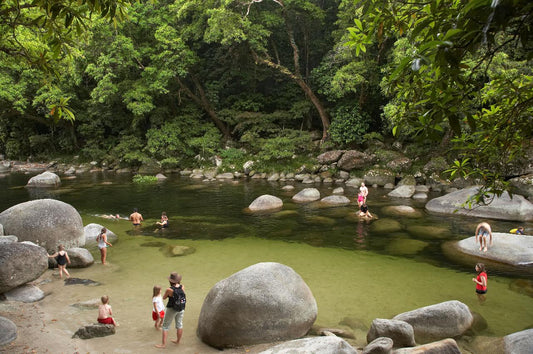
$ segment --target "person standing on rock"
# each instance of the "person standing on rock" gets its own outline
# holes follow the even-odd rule
[[[134,226],[138,226],[141,225],[141,222],[144,221],[142,215],[139,213],[137,208],[134,208],[132,213],[129,218],[130,220]]]
[[[359,190],[362,195],[364,199],[363,203],[364,202],[365,204],[367,199],[368,193],[368,189],[363,181],[362,183],[361,181],[361,185]]]
[[[69,273],[66,269],[66,265],[71,263],[70,259],[63,245],[59,245],[58,247],[58,251],[52,255],[48,255],[49,258],[55,258],[58,266],[60,277],[62,279],[63,272],[65,273],[67,278],[71,278]]]
[[[98,243],[98,247],[100,251],[102,264],[104,265],[106,264],[107,246],[113,247],[112,246],[112,244],[107,241],[107,236],[106,234],[107,230],[104,226],[104,228],[102,228],[100,233],[97,237],[96,240]]]
[[[477,244],[478,240],[479,237],[480,248],[480,251],[486,252],[488,248],[487,240],[487,236],[491,237],[490,238],[490,244],[492,247],[492,233],[491,228],[489,224],[485,222],[482,222],[477,225],[475,233],[476,241]]]
[[[475,269],[478,274],[476,278],[472,278],[472,281],[476,283],[476,292],[480,303],[482,303],[486,301],[485,295],[487,292],[487,275],[484,264],[482,263],[477,263],[475,267]]]
[[[177,339],[171,341],[176,344],[179,344],[183,333],[183,320],[185,305],[185,298],[184,287],[180,283],[183,276],[173,271],[168,278],[170,285],[166,290],[163,296],[163,300],[168,298],[168,301],[162,325],[162,343],[154,346],[158,348],[165,348],[170,327],[173,320],[175,320],[175,327],[177,331]]]

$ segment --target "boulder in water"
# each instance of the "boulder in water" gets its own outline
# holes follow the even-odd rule
[[[96,237],[99,235],[101,231],[104,226],[94,223],[90,223],[84,227],[83,231],[84,231],[85,242],[86,246],[93,246],[97,245]],[[114,243],[118,240],[118,236],[113,232],[107,228],[107,234],[106,232],[108,242]]]
[[[26,284],[21,286],[4,293],[4,297],[9,301],[16,301],[20,302],[29,303],[40,301],[44,298],[44,292],[37,287],[33,285]]]
[[[305,188],[292,197],[293,200],[297,202],[308,202],[315,201],[320,199],[320,192],[315,188]]]
[[[456,341],[450,337],[446,339],[414,347],[408,348],[402,348],[394,351],[394,354],[418,354],[425,353],[429,354],[433,353],[437,354],[461,354],[461,351],[458,346]]]
[[[381,337],[386,337],[393,340],[393,346],[397,348],[416,346],[413,327],[407,322],[398,320],[380,319],[374,319],[371,325],[371,327],[367,335],[367,342],[371,342]]]
[[[461,215],[465,215],[484,218],[489,218],[505,220],[528,221],[533,221],[533,204],[520,195],[515,195],[511,198],[506,191],[500,197],[494,196],[492,203],[485,205],[473,205],[469,207],[465,204],[468,198],[477,193],[480,187],[472,187],[456,191],[431,200],[426,205],[426,209],[432,212],[439,213],[452,214],[456,213]]]
[[[278,263],[266,262],[253,265],[238,272],[214,285],[204,300],[198,321],[197,335],[205,343],[217,348],[233,347],[299,338],[305,335],[311,327],[317,316],[317,305],[310,289],[299,275],[290,267]]]
[[[18,243],[0,243],[0,293],[3,293],[34,280],[41,276],[45,272],[48,267],[48,259],[47,254],[44,248],[34,245]]]
[[[0,213],[0,223],[3,224],[5,232],[8,234],[16,235],[20,241],[30,241],[43,247],[49,252],[52,253],[56,251],[59,244],[63,244],[66,249],[74,247],[81,247],[85,245],[85,240],[82,221],[81,217],[77,210],[67,203],[52,199],[40,199],[18,204]]]
[[[255,199],[249,206],[250,211],[260,211],[277,209],[282,208],[283,204],[282,200],[278,197],[266,194],[268,195],[263,195]]]
[[[27,184],[26,187],[58,187],[61,182],[60,178],[54,173],[47,171],[44,172],[31,178],[30,179]]]
[[[470,328],[473,322],[473,317],[467,305],[455,300],[454,300],[424,307],[397,315],[393,319],[407,322],[413,327],[415,334],[415,340],[419,343],[426,343],[447,338],[456,337],[461,335]]]

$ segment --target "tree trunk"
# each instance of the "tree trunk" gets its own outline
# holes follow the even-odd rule
[[[324,142],[328,135],[328,131],[330,124],[330,118],[328,113],[319,98],[316,96],[311,88],[300,75],[296,75],[284,66],[275,63],[268,59],[260,58],[254,51],[253,53],[256,63],[260,63],[268,66],[277,70],[278,71],[294,80],[302,89],[309,98],[317,110],[319,114],[322,124],[323,131],[322,138],[322,142]]]
[[[230,133],[229,129],[226,124],[219,119],[217,114],[207,98],[203,89],[197,78],[191,75],[196,90],[198,91],[199,95],[194,94],[190,88],[179,78],[176,78],[182,90],[197,104],[205,111],[216,126],[223,135],[225,141],[230,140]]]

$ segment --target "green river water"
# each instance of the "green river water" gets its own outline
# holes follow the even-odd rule
[[[131,182],[131,175],[93,174],[62,181],[61,187],[53,190],[23,188],[30,176],[12,174],[0,178],[0,210],[35,198],[55,198],[75,206],[82,216],[84,225],[94,222],[106,226],[120,238],[108,252],[109,266],[100,266],[98,250],[92,250],[97,265],[84,269],[71,269],[72,276],[100,281],[101,287],[67,287],[61,291],[64,301],[82,301],[108,294],[122,332],[129,331],[128,345],[140,347],[155,344],[160,337],[144,330],[151,327],[150,309],[151,289],[156,284],[167,286],[166,278],[171,271],[182,273],[188,299],[185,323],[186,331],[195,332],[198,315],[204,298],[215,283],[246,267],[259,262],[279,262],[291,267],[300,274],[312,291],[318,303],[317,325],[328,327],[351,326],[356,335],[355,345],[365,346],[366,332],[374,318],[390,318],[399,313],[449,300],[459,300],[484,317],[489,327],[479,335],[501,336],[525,329],[533,325],[533,298],[524,291],[531,283],[532,277],[517,273],[489,272],[489,290],[486,303],[480,305],[474,291],[474,259],[471,265],[455,263],[443,256],[441,243],[470,237],[480,219],[457,216],[429,215],[424,209],[424,202],[389,199],[386,190],[370,188],[368,202],[371,212],[379,216],[379,220],[390,219],[400,224],[400,228],[391,232],[378,231],[373,222],[364,222],[353,216],[356,205],[332,208],[319,208],[316,203],[296,204],[290,199],[296,192],[310,186],[294,183],[296,191],[288,192],[281,190],[282,184],[263,181],[202,182],[172,175],[168,180],[152,185],[136,185]],[[271,194],[282,198],[284,205],[281,212],[264,214],[250,214],[244,209],[261,194]],[[144,215],[145,223],[137,230],[126,220],[110,220],[96,216],[102,214],[129,215],[135,206]],[[385,214],[384,208],[390,205],[410,205],[421,213],[421,218],[409,218]],[[193,247],[196,251],[184,257],[168,257],[162,250],[164,245],[181,245]],[[76,317],[75,324],[59,323],[66,331],[93,319],[94,313],[88,312]],[[506,232],[517,223],[491,220],[495,232]],[[168,229],[159,232],[155,226],[163,210],[171,221]],[[437,228],[441,231],[429,236],[416,230],[421,226]],[[330,195],[334,186],[320,185],[321,196]],[[354,200],[357,191],[352,188],[345,188],[345,195]],[[527,231],[533,230],[533,224],[523,223]],[[53,292],[53,285],[48,284],[47,290]],[[52,296],[42,301],[52,302]]]

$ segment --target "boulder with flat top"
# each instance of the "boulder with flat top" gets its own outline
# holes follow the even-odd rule
[[[502,220],[533,221],[533,204],[521,195],[515,194],[511,197],[506,191],[500,196],[489,195],[488,200],[493,200],[485,205],[474,205],[468,206],[467,203],[468,198],[478,193],[479,187],[472,187],[459,190],[431,200],[426,204],[426,208],[429,212],[448,214],[458,214],[476,217],[498,219]]]

